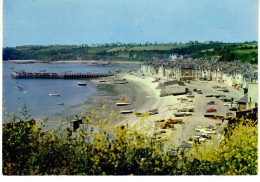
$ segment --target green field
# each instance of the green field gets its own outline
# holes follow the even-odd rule
[[[160,45],[156,46],[158,45],[144,46],[138,46],[130,48],[125,46],[112,48],[112,49],[107,50],[107,52],[126,51],[124,50],[128,51],[132,51],[130,50],[137,51],[142,51],[146,50],[144,51],[157,50],[170,50],[176,48],[181,48],[189,46],[185,44],[179,44],[177,45]]]
[[[258,53],[258,50],[256,49],[245,49],[241,50],[237,50],[231,51],[235,53],[240,53],[244,54],[251,53],[253,52]]]

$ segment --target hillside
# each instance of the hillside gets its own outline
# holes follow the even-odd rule
[[[249,62],[255,64],[257,64],[258,47],[256,42],[235,43],[210,42],[206,43],[190,42],[186,44],[176,44],[171,43],[167,44],[113,44],[91,45],[48,45],[50,46],[32,45],[3,48],[3,60],[39,60],[46,61],[73,60],[97,60],[118,61],[116,60],[125,61],[146,61],[154,58],[161,59],[168,59],[170,54],[176,53],[182,55],[188,55],[194,58],[211,59],[217,59],[221,61],[227,61],[240,60],[243,62]]]

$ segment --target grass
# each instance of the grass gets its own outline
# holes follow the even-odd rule
[[[170,50],[175,48],[179,48],[186,47],[189,45],[183,44],[180,44],[176,45],[161,45],[155,46],[157,45],[147,46],[136,46],[131,48],[127,47],[127,49],[125,46],[121,47],[118,47],[107,50],[107,52],[120,51],[132,51],[130,50],[137,51],[142,51],[147,50],[145,51],[156,50]]]
[[[235,53],[248,54],[253,52],[258,53],[258,50],[256,49],[246,49],[242,50],[237,50],[231,51]]]

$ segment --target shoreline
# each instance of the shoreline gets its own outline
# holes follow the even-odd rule
[[[32,60],[9,60],[7,61],[3,61],[4,64],[4,62],[9,63],[26,64],[34,63],[38,63],[55,64],[82,64],[99,65],[117,64],[139,64],[142,62],[138,61],[114,61],[98,60],[100,61],[94,60],[75,60],[57,61],[50,61]]]

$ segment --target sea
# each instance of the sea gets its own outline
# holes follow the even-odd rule
[[[124,72],[137,70],[141,67],[139,64],[113,63],[106,65],[92,65],[81,63],[50,64],[46,63],[38,63],[20,64],[7,62],[3,62],[2,67],[3,72],[2,97],[2,102],[4,110],[2,115],[4,116],[6,111],[10,113],[11,112],[17,113],[19,108],[23,109],[25,107],[27,108],[28,114],[31,118],[47,118],[51,120],[53,119],[57,120],[57,113],[66,112],[66,110],[70,109],[74,106],[78,105],[83,101],[85,101],[94,94],[97,90],[96,86],[91,84],[90,80],[85,80],[88,86],[78,86],[77,82],[83,80],[69,79],[15,79],[11,77],[11,72],[23,70],[27,72],[40,72],[65,73],[65,72],[72,73],[105,73],[118,71],[120,70]],[[58,94],[61,96],[49,96],[50,93]],[[20,90],[15,87],[20,86],[24,90]],[[57,103],[64,103],[64,105],[60,105]]]

